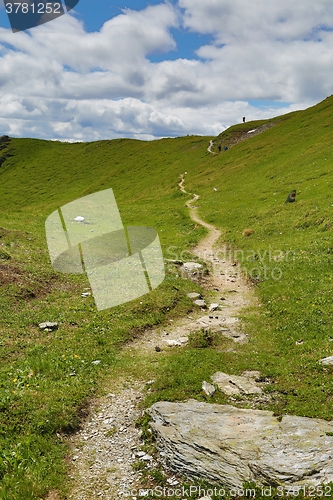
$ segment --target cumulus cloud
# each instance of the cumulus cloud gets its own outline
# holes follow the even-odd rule
[[[303,108],[324,98],[332,92],[333,70],[333,5],[331,0],[304,1],[297,5],[289,0],[255,0],[249,3],[242,0],[179,0],[177,5],[166,2],[138,11],[126,9],[120,14],[105,22],[99,31],[87,33],[82,22],[70,13],[27,32],[16,33],[0,28],[0,92],[1,128],[3,132],[15,136],[29,136],[70,140],[93,140],[124,136],[149,139],[189,134],[215,135],[228,126],[245,116],[249,119],[257,119]],[[211,35],[211,42],[201,46],[192,58],[169,59],[167,54],[178,49],[172,33],[178,29],[184,38],[189,34]],[[275,106],[254,106],[252,100],[277,101]],[[152,62],[151,55],[165,53],[165,58],[160,62]]]

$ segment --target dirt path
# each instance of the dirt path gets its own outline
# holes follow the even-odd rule
[[[212,154],[215,155],[216,153],[212,151],[212,147],[214,146],[214,143],[211,139],[208,148],[207,146],[207,151]]]
[[[133,495],[126,495],[131,499],[137,497],[134,493],[139,486],[142,473],[134,470],[132,465],[139,459],[145,461],[149,467],[155,465],[153,458],[143,452],[140,432],[134,423],[141,414],[138,404],[144,397],[145,392],[151,381],[134,381],[129,379],[116,382],[109,395],[95,402],[89,417],[79,432],[70,438],[72,451],[70,476],[73,482],[71,491],[67,498],[73,500],[94,500],[99,499],[116,500],[126,497],[125,493],[133,489]],[[208,233],[192,251],[194,255],[205,261],[209,268],[210,274],[202,276],[200,281],[210,302],[219,304],[218,309],[211,311],[199,308],[189,316],[170,323],[166,326],[147,331],[139,338],[125,347],[129,353],[153,356],[162,355],[171,348],[178,349],[185,343],[189,333],[204,328],[219,332],[237,342],[246,342],[247,338],[242,332],[238,316],[241,310],[254,301],[253,292],[242,276],[238,265],[229,254],[225,246],[216,246],[221,234],[215,227],[200,219],[197,212],[198,208],[195,204],[199,199],[199,195],[193,194],[193,198],[186,204],[193,220],[207,229]],[[187,194],[184,185],[185,178],[182,174],[178,187]],[[177,347],[170,347],[173,341]],[[176,479],[169,478],[170,484]],[[157,354],[156,345],[161,350]]]

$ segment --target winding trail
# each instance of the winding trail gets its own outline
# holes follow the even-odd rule
[[[198,256],[208,247],[211,251],[221,235],[221,232],[212,225],[206,222],[199,217],[197,211],[198,207],[193,205],[194,202],[198,201],[200,197],[196,194],[192,194],[193,199],[186,203],[186,207],[190,209],[190,215],[192,220],[200,225],[204,227],[208,230],[207,236],[199,242],[197,246],[193,249],[193,253]],[[185,179],[184,175],[182,173],[181,179],[178,185],[181,191],[185,194],[189,194],[185,189],[184,185]]]
[[[212,151],[212,146],[213,148],[214,144],[213,140],[210,140],[209,146],[207,147],[207,151],[212,154],[215,155],[218,153]]]
[[[72,451],[70,477],[72,481],[71,490],[67,498],[71,500],[94,500],[98,499],[115,500],[124,498],[124,491],[139,490],[142,473],[134,469],[132,464],[138,460],[146,460],[148,467],[157,466],[153,458],[145,455],[142,451],[143,444],[140,431],[136,428],[135,423],[142,413],[139,406],[152,381],[131,379],[125,376],[122,380],[105,383],[110,394],[93,402],[90,413],[79,432],[69,438]],[[214,297],[214,302],[221,304],[221,309],[212,314],[198,307],[188,316],[172,321],[160,328],[147,329],[142,336],[124,347],[128,356],[141,356],[151,362],[157,356],[165,355],[170,348],[170,341],[175,341],[177,346],[172,349],[181,349],[182,343],[178,341],[187,337],[189,333],[204,328],[220,333],[236,342],[247,342],[247,337],[241,332],[241,324],[238,318],[240,311],[255,301],[252,289],[243,278],[238,265],[232,257],[226,246],[217,246],[221,233],[218,229],[204,221],[198,215],[198,208],[195,204],[199,199],[198,194],[192,194],[192,199],[186,203],[192,220],[206,228],[208,233],[191,252],[207,263],[209,270],[208,276],[201,276],[200,283],[210,298]],[[180,177],[179,187],[184,194],[188,194],[184,187],[185,179],[183,173]],[[156,346],[161,350],[156,353]],[[135,494],[127,497],[133,499]],[[176,479],[171,477],[171,483]],[[195,280],[196,276],[189,276]]]

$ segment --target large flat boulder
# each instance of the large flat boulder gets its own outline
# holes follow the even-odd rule
[[[196,401],[190,401],[183,403],[158,402],[147,411],[152,418],[151,426],[157,438],[157,444],[167,467],[183,475],[207,480],[228,488],[242,488],[244,481],[254,482],[258,485],[270,485],[315,486],[333,481],[333,423],[318,419],[285,415],[282,420],[277,418],[269,411],[242,409],[227,405],[209,404]]]

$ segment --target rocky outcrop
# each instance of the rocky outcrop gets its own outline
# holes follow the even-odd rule
[[[212,483],[216,483],[227,488],[241,488],[244,482],[252,481],[259,485],[315,486],[333,481],[333,423],[318,419],[294,416],[284,416],[281,420],[268,411],[241,409],[232,406],[203,403],[196,401],[189,401],[185,403],[158,402],[147,411],[152,418],[151,425],[157,439],[157,444],[166,466],[172,470],[189,477],[203,478]]]

